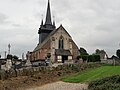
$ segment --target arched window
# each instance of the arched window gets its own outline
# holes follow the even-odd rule
[[[64,39],[62,35],[59,40],[59,49],[64,49]]]

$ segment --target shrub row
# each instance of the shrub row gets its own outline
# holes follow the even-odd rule
[[[100,60],[100,55],[80,55],[76,57],[78,58],[77,59],[83,58],[82,59],[84,60],[82,61],[95,62],[99,62]]]
[[[101,79],[100,79],[90,82],[88,87],[89,89],[87,90],[120,90],[120,75],[116,75],[108,77]]]

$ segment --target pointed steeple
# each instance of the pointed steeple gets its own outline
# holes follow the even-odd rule
[[[50,5],[50,1],[48,0],[48,4],[47,8],[46,17],[45,24],[43,24],[43,17],[42,19],[40,27],[38,31],[39,37],[39,44],[41,44],[54,29],[55,31],[56,25],[55,27],[55,23],[54,19],[52,23],[51,16]]]
[[[46,19],[45,24],[48,25],[52,25],[51,18],[51,13],[50,8],[50,4],[49,0],[48,0],[48,4],[47,8]]]

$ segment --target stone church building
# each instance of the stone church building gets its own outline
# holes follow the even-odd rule
[[[38,31],[39,37],[39,42],[35,49],[32,52],[28,52],[27,57],[30,61],[44,61],[48,58],[50,59],[52,63],[59,63],[72,62],[70,61],[75,60],[78,54],[78,48],[74,41],[73,41],[71,36],[70,35],[61,24],[58,28],[56,28],[54,20],[52,23],[51,17],[50,4],[49,0],[48,1],[48,3],[47,10],[45,24],[42,19],[40,27]]]

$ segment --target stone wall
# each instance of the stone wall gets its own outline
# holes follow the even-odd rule
[[[120,65],[120,60],[107,59],[107,60],[102,59],[101,62],[101,63],[114,65]]]
[[[38,73],[44,73],[45,75],[45,72],[49,72],[54,73],[56,72],[56,74],[60,74],[61,75],[65,74],[65,75],[70,73],[82,71],[88,68],[90,68],[99,67],[100,65],[101,64],[91,63],[85,63],[81,64],[68,64],[60,65],[57,67],[37,67],[25,68],[17,70],[11,70],[7,71],[3,70],[0,70],[0,80],[5,80],[13,77],[24,76],[32,76]]]
[[[17,69],[15,70],[12,69],[8,71],[2,70],[0,70],[0,79],[3,80],[13,77],[23,76],[27,76],[32,75],[36,73],[38,73],[42,71],[42,72],[45,71],[49,70],[51,68],[45,67],[32,67],[30,68]]]

